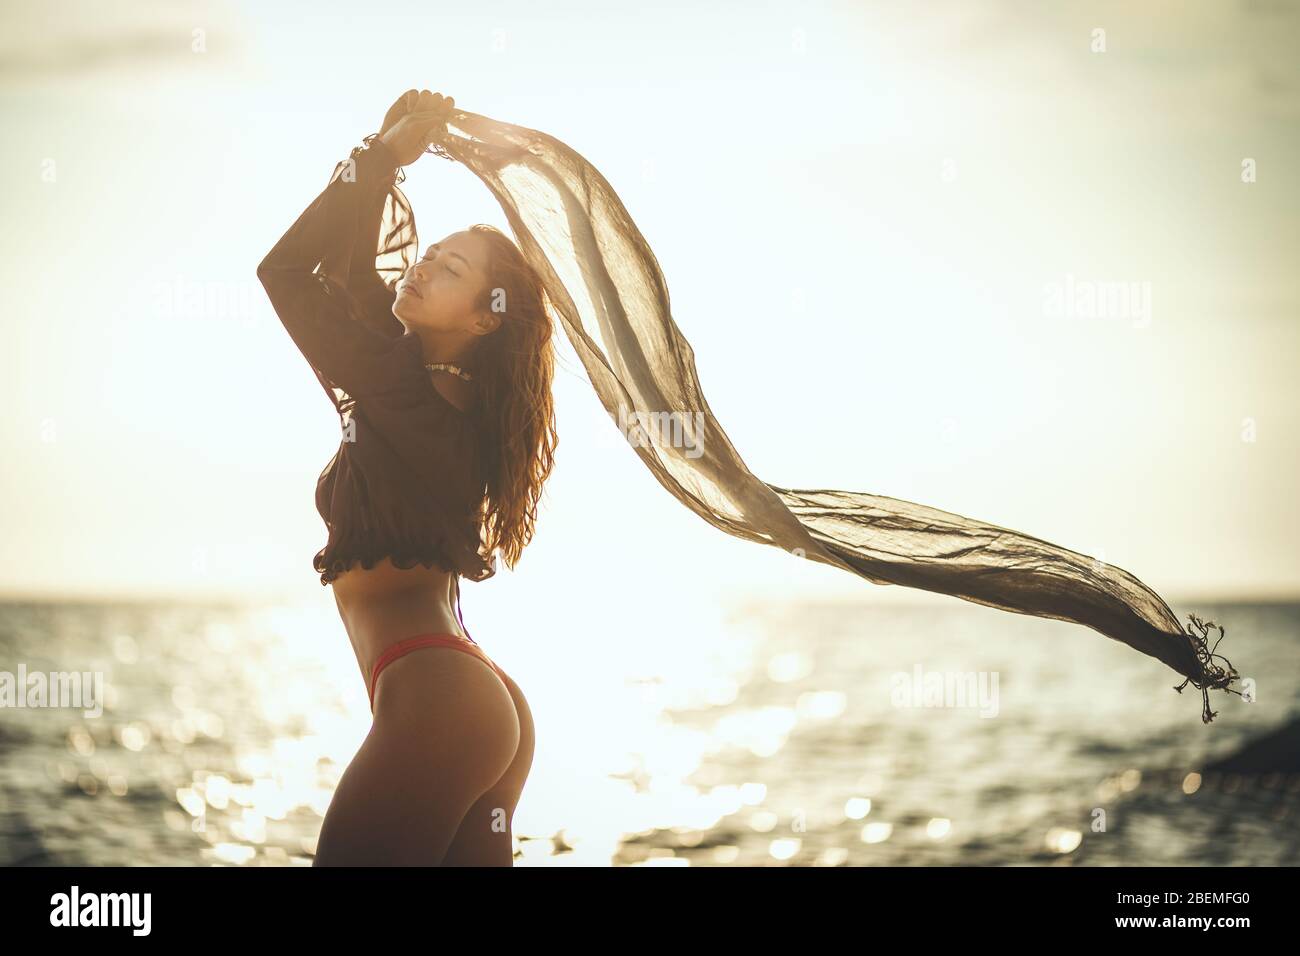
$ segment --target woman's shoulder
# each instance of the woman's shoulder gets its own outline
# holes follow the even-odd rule
[[[392,376],[388,388],[372,393],[357,401],[362,413],[378,426],[381,422],[391,425],[401,422],[427,433],[472,436],[475,432],[475,409],[477,400],[474,385],[446,373],[432,372],[425,368],[422,346],[417,336],[409,332],[394,340],[390,371]]]
[[[467,417],[472,416],[477,400],[477,390],[473,384],[451,374],[428,372],[432,387],[454,410]]]
[[[400,358],[405,366],[404,375],[409,375],[412,382],[418,384],[418,391],[430,397],[434,405],[444,411],[453,422],[467,427],[473,422],[478,399],[478,386],[446,371],[432,371],[427,368],[423,354],[423,345],[418,336],[408,330],[401,338],[399,345]]]

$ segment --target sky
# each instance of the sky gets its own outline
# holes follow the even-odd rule
[[[657,255],[710,405],[754,475],[780,486],[865,491],[915,501],[1025,532],[1126,568],[1167,598],[1287,598],[1300,592],[1297,230],[1300,156],[1300,13],[1289,3],[1244,3],[910,3],[394,4],[367,20],[345,3],[7,3],[0,47],[0,103],[9,146],[0,156],[4,210],[0,363],[10,410],[0,418],[0,591],[9,596],[323,598],[311,560],[326,539],[312,493],[339,440],[337,417],[256,281],[256,265],[402,91],[421,87],[453,96],[461,108],[551,133],[588,158],[613,185]],[[644,608],[710,615],[716,599],[928,600],[723,534],[674,501],[621,439],[559,331],[558,457],[533,541],[516,570],[466,590],[465,600],[560,609],[573,624],[618,607],[617,627],[635,627]],[[507,225],[490,195],[467,171],[430,155],[405,171],[423,244],[477,221]]]

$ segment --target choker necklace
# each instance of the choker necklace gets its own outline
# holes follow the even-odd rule
[[[445,370],[454,374],[466,381],[472,381],[472,374],[462,369],[458,366],[446,363],[425,364],[425,368],[431,371]]]

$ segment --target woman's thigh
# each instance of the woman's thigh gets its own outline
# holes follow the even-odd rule
[[[444,866],[513,866],[513,816],[532,765],[535,746],[535,731],[531,712],[526,699],[516,683],[506,675],[504,679],[515,706],[520,733],[517,752],[503,775],[467,811],[444,858]]]
[[[408,653],[385,667],[376,688],[374,722],[369,735],[341,778],[323,822],[317,849],[315,865],[440,865],[466,813],[508,770],[520,744],[519,720],[509,691],[490,667],[477,658],[451,648],[430,647]]]

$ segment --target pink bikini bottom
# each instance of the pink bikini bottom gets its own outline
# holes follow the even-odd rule
[[[446,633],[438,634],[423,634],[404,639],[385,649],[372,669],[369,692],[372,714],[374,709],[374,697],[376,685],[382,670],[395,660],[417,649],[428,647],[451,647],[478,658],[491,667],[506,682],[506,675],[473,640]]]

